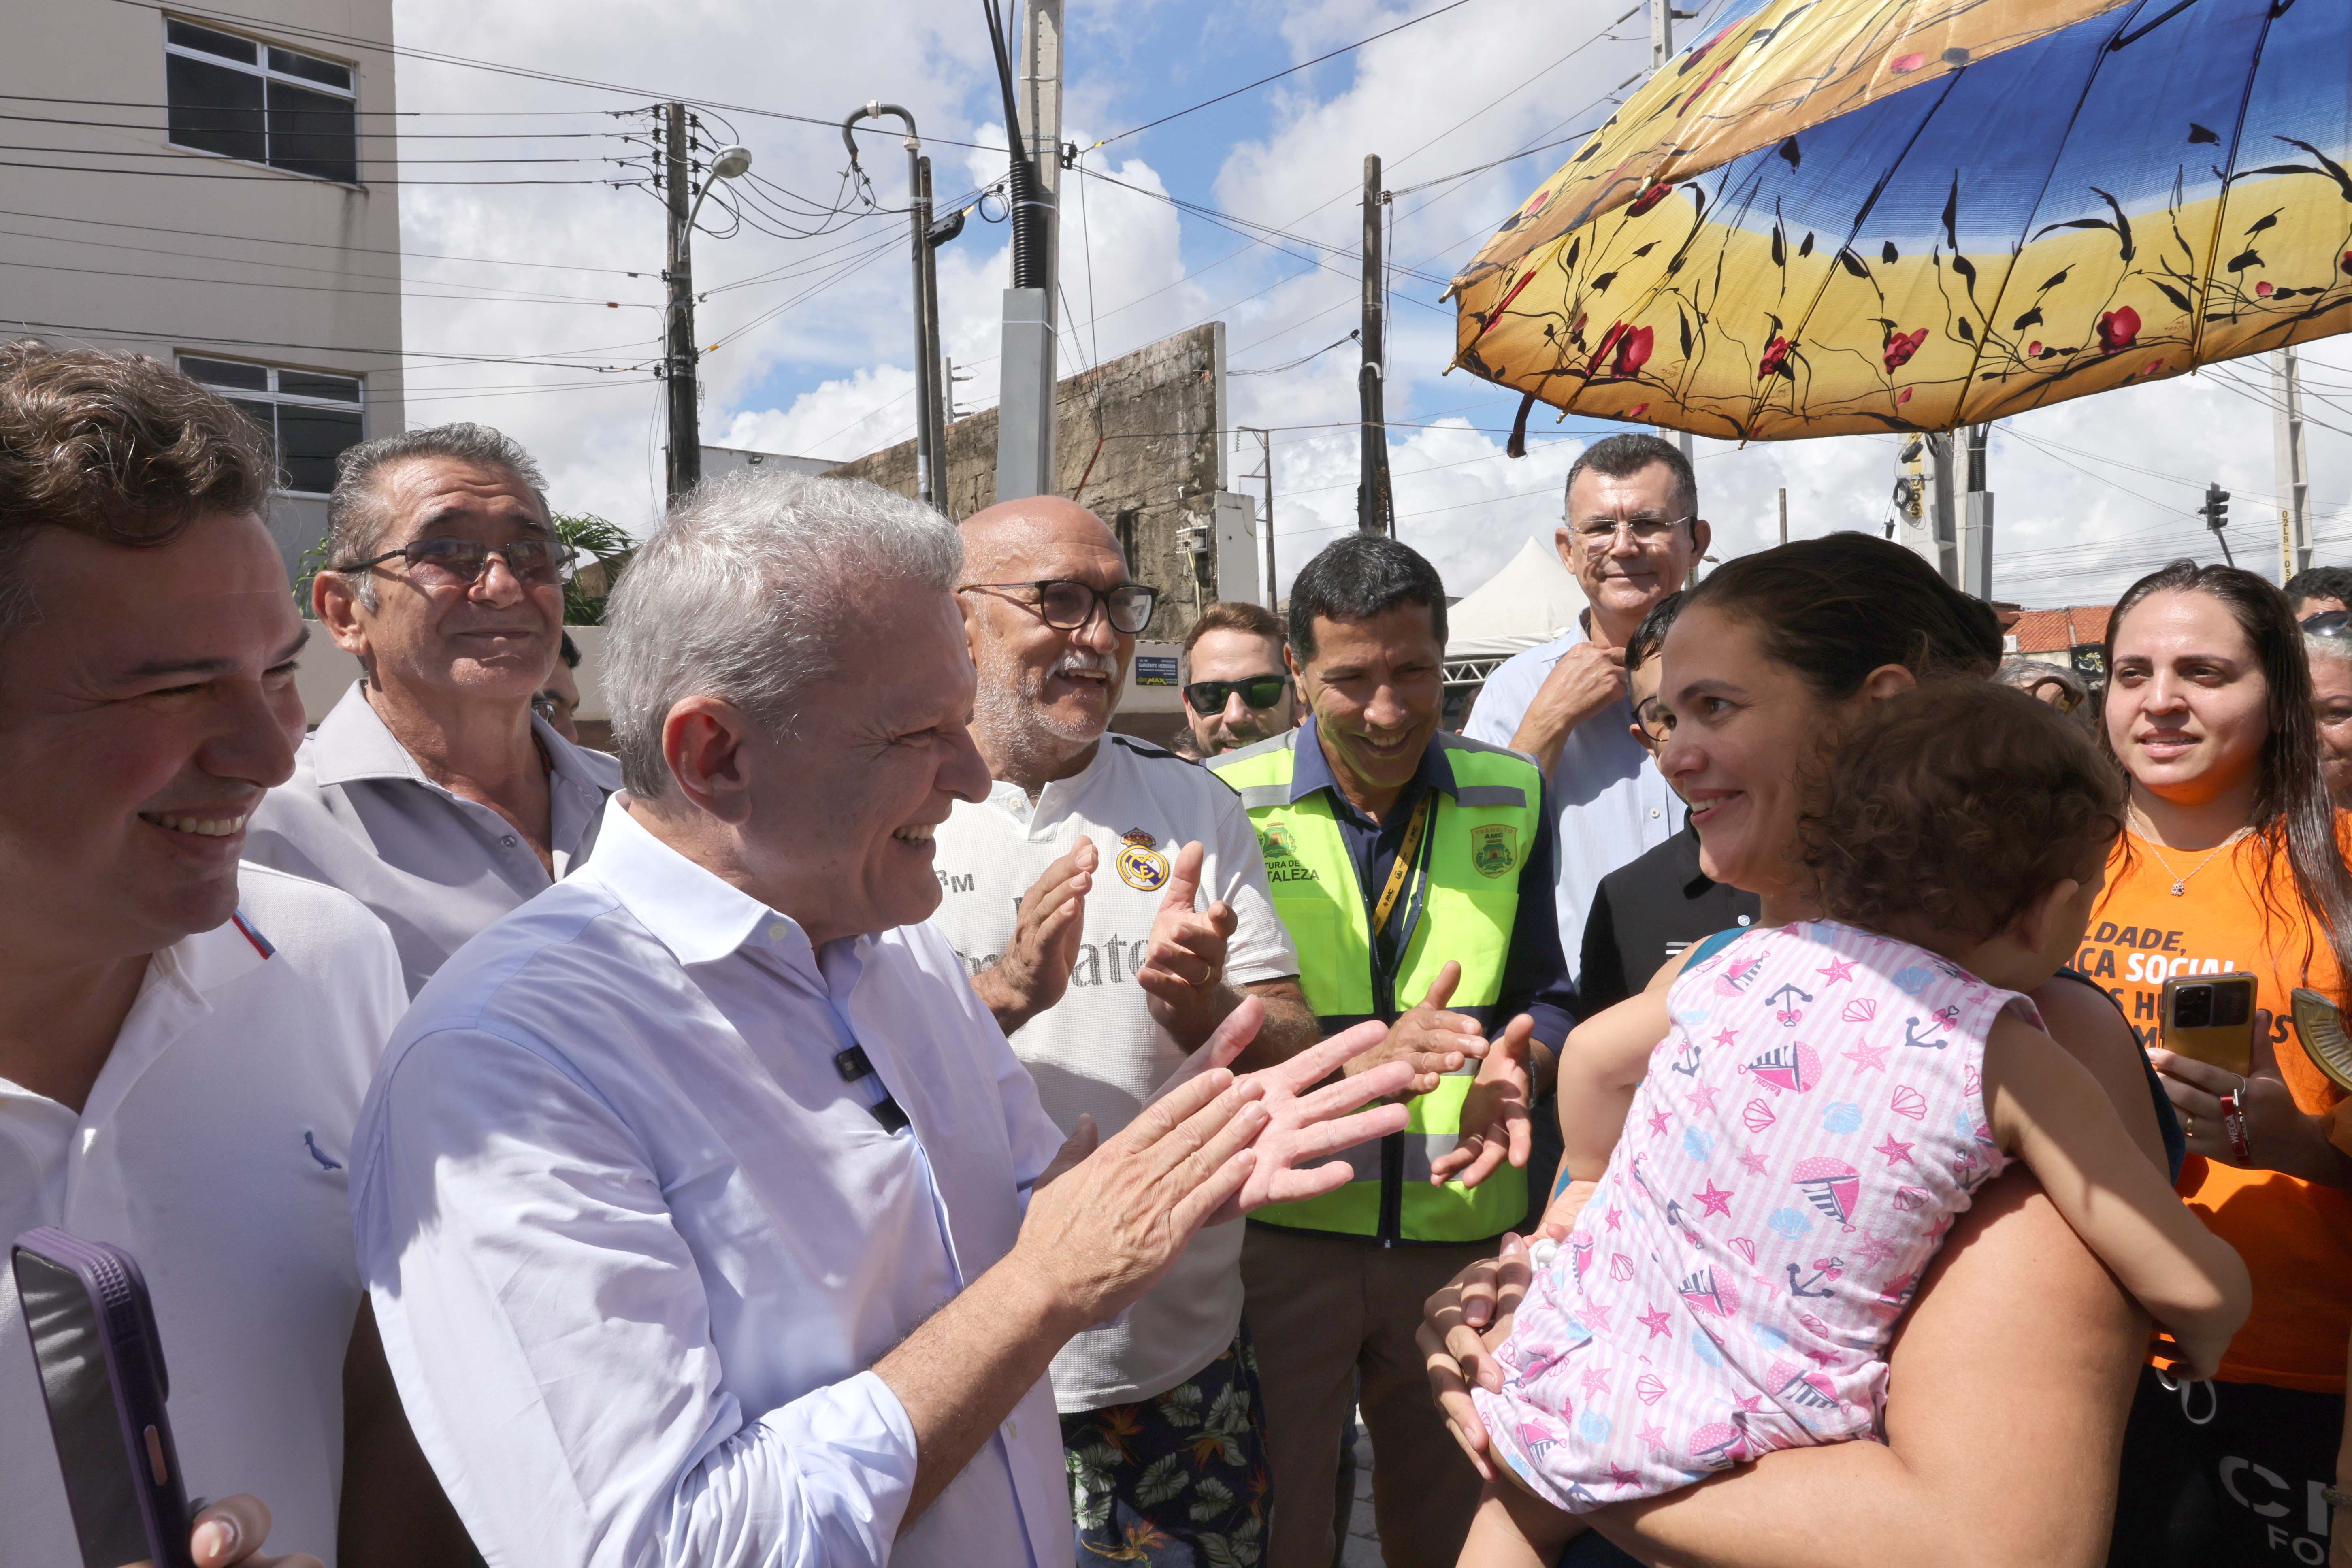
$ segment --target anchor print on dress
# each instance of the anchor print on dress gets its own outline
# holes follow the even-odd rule
[[[1803,1190],[1814,1208],[1850,1232],[1855,1228],[1850,1220],[1858,1202],[1860,1184],[1859,1173],[1853,1167],[1830,1156],[1817,1156],[1800,1161],[1791,1173],[1791,1180]]]
[[[1670,1065],[1672,1070],[1687,1077],[1696,1077],[1701,1065],[1702,1054],[1697,1043],[1685,1038],[1681,1048],[1675,1055]]]
[[[1775,1019],[1782,1027],[1793,1027],[1804,1016],[1800,1003],[1810,1003],[1814,1000],[1812,994],[1793,984],[1785,984],[1768,995],[1767,1001],[1773,1006]]]
[[[1945,1039],[1933,1037],[1921,1037],[1919,1030],[1922,1020],[1915,1016],[1906,1020],[1904,1043],[1906,1047],[1941,1050],[1946,1048],[1949,1042]],[[1940,1020],[1928,1025],[1928,1032],[1931,1037],[1937,1028],[1949,1028],[1949,1023]]]
[[[1809,1045],[1798,1042],[1767,1050],[1736,1070],[1751,1076],[1775,1091],[1807,1092],[1818,1082],[1822,1070],[1818,1053]]]
[[[1790,1298],[1831,1298],[1836,1293],[1823,1287],[1841,1279],[1845,1268],[1844,1259],[1833,1256],[1813,1259],[1811,1279],[1801,1280],[1800,1276],[1806,1271],[1801,1264],[1791,1262],[1786,1265]]]

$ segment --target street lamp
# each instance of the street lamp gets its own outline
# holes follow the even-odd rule
[[[733,180],[747,173],[752,163],[752,154],[749,149],[740,145],[730,145],[719,151],[696,196],[688,219],[689,229],[704,198],[709,194],[713,181],[720,179]]]

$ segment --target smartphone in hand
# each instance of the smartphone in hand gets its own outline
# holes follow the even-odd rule
[[[2166,1048],[2244,1077],[2251,1073],[2257,980],[2252,973],[2172,976],[2163,984],[2159,1007],[2159,1041]]]
[[[191,1568],[189,1510],[166,1413],[167,1375],[152,1309],[134,1258],[121,1249],[43,1226],[17,1237],[12,1249],[13,1269],[46,1399],[50,1426],[85,1568]]]

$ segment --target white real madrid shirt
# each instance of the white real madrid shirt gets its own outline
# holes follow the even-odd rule
[[[125,1248],[137,1259],[152,1297],[170,1380],[169,1409],[187,1495],[257,1494],[273,1513],[269,1548],[334,1562],[342,1457],[342,1366],[362,1295],[346,1195],[352,1130],[374,1065],[408,999],[389,931],[348,894],[248,863],[239,868],[239,918],[157,952],[80,1112],[0,1079],[0,1243],[42,1224]],[[0,1568],[54,1568],[81,1561],[11,1269],[0,1266]]]
[[[1175,853],[1196,839],[1205,850],[1198,907],[1223,899],[1237,916],[1223,978],[1237,986],[1297,975],[1295,950],[1273,907],[1256,837],[1237,795],[1202,768],[1127,737],[1107,734],[1084,771],[1046,785],[1034,805],[1020,786],[998,782],[985,804],[960,804],[936,834],[936,868],[944,899],[934,918],[973,974],[995,963],[1015,929],[1019,901],[1050,865],[1087,836],[1098,850],[1077,959],[1063,1001],[1010,1037],[1013,1050],[1034,1076],[1045,1111],[1066,1134],[1087,1112],[1107,1139],[1130,1122],[1188,1053],[1152,1020],[1135,974],[1143,962]],[[1237,1332],[1244,1296],[1238,1270],[1244,1227],[1236,1223],[1202,1230],[1165,1279],[1118,1321],[1078,1335],[1052,1364],[1056,1404],[1066,1414],[1151,1397],[1184,1381],[1214,1361]]]

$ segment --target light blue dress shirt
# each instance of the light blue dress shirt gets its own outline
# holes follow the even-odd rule
[[[1557,822],[1556,901],[1561,946],[1572,969],[1580,963],[1584,926],[1601,878],[1672,837],[1682,824],[1682,805],[1631,733],[1631,703],[1621,698],[1570,731],[1563,740],[1545,791]],[[1462,733],[1471,739],[1507,747],[1550,670],[1587,634],[1580,628],[1507,659],[1486,680]]]
[[[593,860],[468,942],[425,987],[394,1036],[353,1138],[352,1205],[359,1255],[394,1373],[418,1439],[488,1563],[645,1567],[1069,1564],[1074,1538],[1051,1387],[1042,1378],[925,1514],[901,1533],[918,1450],[905,1408],[871,1367],[1014,1245],[1029,1190],[1062,1142],[946,939],[926,924],[812,947],[798,925],[685,858],[635,822],[617,797],[608,807]],[[887,1090],[912,1124],[887,1131],[872,1111]],[[874,1071],[849,1082],[835,1058],[854,1044]]]

